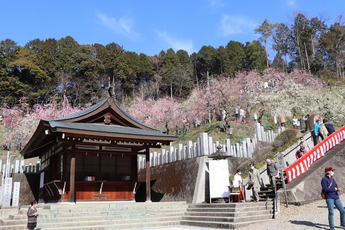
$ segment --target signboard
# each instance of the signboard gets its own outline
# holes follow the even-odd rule
[[[12,205],[14,207],[18,207],[19,205],[19,200],[20,186],[20,182],[14,182],[13,192],[13,196]]]
[[[209,174],[210,194],[210,199],[215,198],[219,198],[228,197],[229,195],[228,190],[229,182],[229,178],[228,161],[226,160],[213,160],[209,161]]]
[[[44,173],[43,171],[40,175],[40,181],[39,188],[43,188],[44,186]]]
[[[12,188],[12,178],[9,178],[9,177],[5,179],[5,181],[3,191],[3,200],[2,207],[10,207],[11,198]]]
[[[278,153],[276,156],[276,164],[279,171],[282,171],[286,168],[284,160],[284,157],[282,153]]]

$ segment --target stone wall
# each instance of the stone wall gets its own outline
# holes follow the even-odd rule
[[[153,202],[180,201],[185,201],[188,203],[201,203],[209,201],[208,166],[208,162],[210,159],[206,156],[201,157],[196,157],[166,164],[151,167],[151,196]],[[141,202],[145,201],[145,182],[146,169],[139,170],[138,181],[142,181],[136,195],[136,200]],[[245,161],[249,158],[229,158],[229,171],[232,175],[236,169]]]
[[[38,199],[39,179],[39,174],[32,174],[14,173],[13,176],[13,183],[16,182],[20,182],[19,203],[19,207],[30,204],[33,200],[37,200]],[[0,185],[2,182],[0,177],[0,179]]]
[[[191,204],[193,197],[194,193],[194,189],[197,179],[199,166],[197,162],[197,157],[192,158],[167,164],[159,165],[151,168],[151,181],[156,181],[152,184],[152,201],[186,201]],[[138,181],[145,181],[146,169],[141,169],[138,175]],[[141,187],[144,187],[145,183],[141,183]],[[137,194],[137,196],[142,196],[139,194]],[[140,193],[140,191],[136,192]]]

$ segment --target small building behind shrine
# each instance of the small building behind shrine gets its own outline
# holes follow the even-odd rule
[[[177,137],[168,135],[163,132],[147,126],[132,117],[117,105],[114,99],[109,97],[88,108],[65,117],[54,120],[41,120],[34,134],[21,153],[25,159],[36,157],[40,158],[39,202],[45,203],[60,202],[105,201],[135,201],[134,192],[138,185],[138,166],[137,161],[138,155],[146,155],[146,201],[151,201],[150,182],[150,165],[149,158],[150,148],[159,148],[163,145],[170,145]]]

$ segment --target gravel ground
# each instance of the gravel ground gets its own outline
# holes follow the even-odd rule
[[[283,203],[280,208],[280,212],[275,220],[254,224],[238,229],[239,230],[301,230],[329,230],[328,219],[328,212],[326,204],[324,200],[319,200],[314,202],[300,206],[290,205],[287,208]],[[212,230],[209,228],[204,228],[181,226],[173,226],[175,227],[157,228],[152,228],[158,230],[185,230],[189,229],[200,230]],[[335,223],[336,229],[340,229],[340,220],[339,211],[335,209]],[[343,205],[345,204],[345,193],[341,198]]]

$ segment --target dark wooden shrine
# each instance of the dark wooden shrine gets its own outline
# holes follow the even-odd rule
[[[39,157],[41,161],[40,176],[39,201],[47,203],[52,202],[108,201],[127,201],[134,200],[134,192],[137,186],[138,170],[137,157],[141,154],[146,156],[146,201],[151,201],[150,186],[150,171],[149,154],[150,148],[159,148],[163,145],[169,145],[171,141],[177,140],[175,136],[170,136],[160,131],[147,126],[132,117],[117,105],[112,98],[108,98],[86,109],[71,115],[55,120],[41,120],[34,134],[21,153],[26,158]]]

